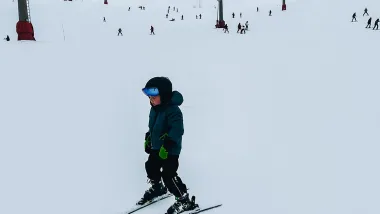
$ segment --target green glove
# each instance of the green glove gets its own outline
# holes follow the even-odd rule
[[[162,146],[161,147],[159,152],[159,156],[160,158],[165,160],[166,158],[167,160],[168,154],[168,153],[166,149]]]

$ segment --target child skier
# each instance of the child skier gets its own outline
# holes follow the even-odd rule
[[[179,165],[178,161],[182,146],[182,136],[184,132],[183,120],[183,116],[179,107],[183,102],[183,98],[180,92],[176,91],[172,91],[172,83],[168,78],[162,77],[154,77],[148,81],[142,90],[145,95],[149,97],[151,106],[149,118],[149,130],[145,136],[145,152],[149,154],[148,159],[145,164],[147,176],[152,186],[146,191],[142,198],[137,204],[142,205],[159,197],[165,195],[168,191],[175,196],[176,202],[167,210],[167,214],[176,214],[185,211],[198,209],[198,205],[195,202],[195,196],[190,201],[186,186],[182,181],[177,172]]]

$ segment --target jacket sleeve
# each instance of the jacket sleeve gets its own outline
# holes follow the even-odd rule
[[[177,107],[168,112],[167,119],[168,117],[168,137],[173,141],[177,143],[181,138],[184,133],[183,116],[181,110]]]
[[[153,108],[150,109],[149,120],[148,124],[149,132],[153,131],[152,130],[155,122],[156,117],[155,113],[153,109]]]

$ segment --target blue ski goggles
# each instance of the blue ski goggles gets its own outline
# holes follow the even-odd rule
[[[159,95],[159,91],[158,88],[143,88],[142,90],[145,95],[148,96],[157,96]]]

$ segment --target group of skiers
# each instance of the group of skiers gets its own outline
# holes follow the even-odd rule
[[[247,20],[246,22],[243,26],[240,22],[237,27],[238,28],[237,33],[244,34],[246,34],[247,29],[248,31],[249,24]],[[225,24],[223,28],[223,32],[225,33],[229,33],[228,24]]]
[[[150,28],[150,35],[155,35],[154,28],[152,25]],[[121,36],[119,35],[123,36],[122,29],[120,28],[119,27],[117,36]]]
[[[172,7],[168,6],[168,9],[166,14],[166,18],[168,18],[169,17],[170,9]],[[178,14],[178,8],[174,7],[173,7],[173,11],[176,11]],[[184,16],[182,14],[181,16],[181,20],[184,20]],[[168,21],[175,21],[175,18],[172,18]]]
[[[184,20],[184,16],[182,14],[181,16],[181,20]],[[173,18],[170,20],[168,21],[175,21],[175,19]],[[166,14],[166,18],[168,18],[168,14]]]
[[[374,23],[373,30],[379,30],[379,24],[380,20],[378,17]],[[368,29],[371,28],[372,22],[372,17],[370,17],[367,22],[366,28]],[[352,21],[350,22],[357,22],[356,15],[357,17],[356,12],[352,15]],[[369,16],[368,9],[366,8],[364,9],[363,18],[365,15]]]
[[[141,10],[145,10],[145,6],[139,6],[138,8]],[[128,11],[132,10],[131,9],[131,7],[128,7]]]
[[[249,29],[248,28],[249,25],[247,20],[245,24],[246,25],[242,25],[240,22],[237,27],[238,28],[237,33],[244,34],[247,32],[245,31]],[[223,28],[223,32],[225,33],[229,33],[228,26],[226,23]]]
[[[152,25],[150,28],[150,35],[155,35],[154,28]],[[117,36],[123,36],[122,29],[120,28],[119,27]],[[142,10],[145,10],[145,7],[144,6],[140,6],[138,7]],[[106,22],[106,18],[104,16],[103,18],[103,22]],[[128,10],[129,12],[131,8],[129,6]],[[183,20],[183,15],[182,18]]]
[[[271,9],[269,12],[269,16],[272,16],[272,12]],[[232,18],[235,18],[235,14],[234,11],[232,14]],[[240,12],[240,18],[242,18],[242,12]],[[257,7],[257,12],[259,12],[259,7]]]
[[[246,22],[243,26],[240,22],[237,27],[238,28],[237,33],[244,34],[245,34],[248,29],[249,25],[247,20]],[[229,33],[228,26],[226,23],[223,29],[225,34],[226,33]],[[150,35],[155,35],[154,28],[152,25],[150,28]],[[123,36],[122,29],[120,28],[119,27],[117,36]],[[170,13],[171,6],[168,6],[167,15],[166,13],[166,18],[168,18],[168,14]],[[196,15],[196,19],[202,19],[202,14],[198,14],[200,15]],[[173,11],[177,11],[178,13],[178,8],[173,7]],[[106,22],[106,18],[104,16],[103,18],[103,22]],[[139,8],[143,10],[146,8],[141,6]],[[233,11],[232,16],[234,18],[235,18],[235,14]],[[181,16],[181,20],[184,20],[184,18],[182,14]],[[175,19],[173,18],[168,21],[175,21]],[[242,14],[240,11],[240,18],[242,18]],[[259,12],[259,8],[257,6],[257,12]],[[129,6],[128,11],[130,10],[130,7]],[[271,12],[270,10],[270,14],[271,16]]]
[[[242,25],[240,22],[237,27],[238,28],[237,33],[244,34],[246,33],[246,30],[248,30],[248,21],[246,21],[245,25]],[[228,26],[226,23],[223,28],[223,32],[225,33],[229,33]],[[232,18],[236,18],[234,17],[236,16],[234,12],[232,14]],[[269,14],[269,16],[272,16],[272,12],[270,9]],[[242,12],[240,12],[240,18],[242,18]],[[257,7],[257,12],[259,12],[259,7]]]
[[[170,12],[170,8],[172,7],[168,6],[167,14],[171,13]],[[177,10],[174,6],[173,8],[173,12],[174,11],[178,12],[178,7]]]
[[[154,28],[152,25],[150,28],[150,35],[155,35]],[[119,27],[117,36],[123,36],[122,29],[120,28]],[[166,18],[168,18],[168,14],[170,13],[170,8],[172,7],[168,6],[168,11],[167,11],[168,13],[166,14]],[[145,10],[145,7],[141,6],[138,7],[142,10]],[[178,13],[178,8],[173,7],[173,11],[177,11]],[[184,16],[182,14],[181,16],[181,20],[184,20]],[[106,18],[104,16],[103,18],[103,22],[106,22]],[[175,21],[175,19],[173,18],[168,21]],[[201,18],[201,13],[199,16],[200,20]],[[128,11],[130,11],[130,7],[129,6]],[[198,15],[196,17],[198,20]]]
[[[237,33],[244,34],[246,33],[246,30],[248,30],[248,21],[246,21],[245,25],[241,25],[241,23],[238,24],[238,28]]]
[[[235,13],[233,11],[232,16],[232,18],[235,18]],[[242,18],[242,13],[240,11],[240,18]]]

